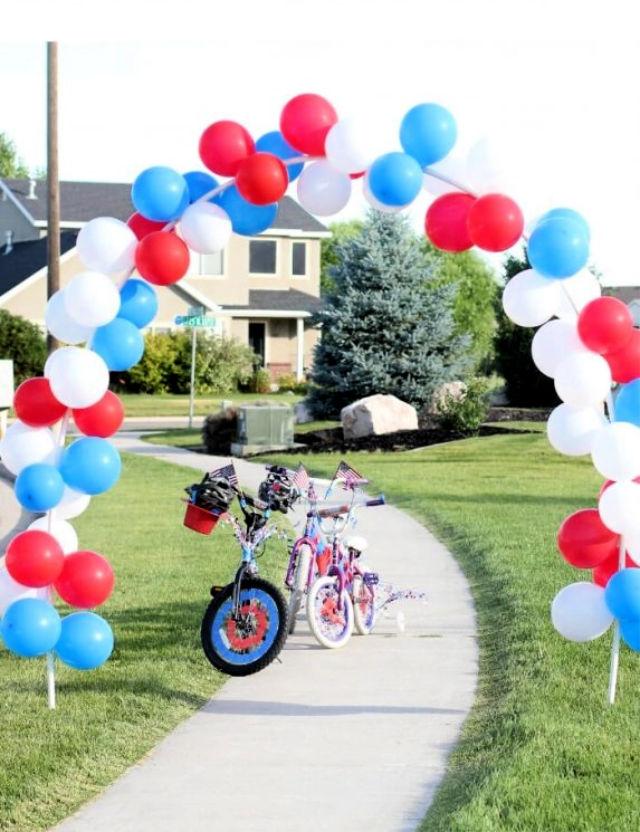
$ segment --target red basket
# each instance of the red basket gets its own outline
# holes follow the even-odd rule
[[[221,513],[213,513],[192,503],[187,503],[186,511],[184,519],[184,526],[198,533],[205,535],[211,534],[221,517]]]

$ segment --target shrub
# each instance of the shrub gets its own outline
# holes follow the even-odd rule
[[[283,374],[277,378],[277,383],[280,391],[285,392],[291,391],[295,391],[296,387],[298,386],[298,382],[295,374],[291,373],[286,373],[288,374]]]
[[[0,359],[12,359],[14,363],[14,377],[16,386],[26,379],[35,376],[41,376],[47,355],[46,342],[39,328],[34,324],[20,316],[13,315],[5,310],[0,310]]]
[[[439,407],[439,422],[441,427],[456,433],[476,433],[482,424],[486,420],[489,409],[489,398],[492,386],[488,379],[480,376],[467,381],[466,392],[461,396],[451,393],[447,393]]]
[[[235,440],[237,433],[238,411],[232,407],[227,409],[207,416],[203,425],[202,432],[203,443],[208,453],[213,454],[222,454],[227,455],[230,451],[230,445]]]
[[[271,392],[271,377],[266,369],[257,367],[254,371],[249,381],[248,386],[249,393],[250,392],[263,394]]]

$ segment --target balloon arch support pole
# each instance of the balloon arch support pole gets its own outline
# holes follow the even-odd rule
[[[610,670],[608,692],[608,705],[613,706],[615,702],[619,665],[619,657],[621,637],[620,632],[620,622],[616,619],[614,623],[610,665]],[[626,546],[623,536],[620,542],[618,568],[620,570],[624,568],[625,564]]]
[[[46,671],[48,708],[52,710],[56,709],[56,687],[55,664],[55,658],[53,650],[46,653]],[[61,454],[66,441],[70,413],[68,410],[60,422],[58,436],[59,453]],[[47,511],[47,522],[49,534],[51,532],[54,516],[54,510]],[[48,600],[53,603],[53,589],[49,588],[48,593]]]

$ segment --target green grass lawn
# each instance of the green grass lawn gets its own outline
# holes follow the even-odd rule
[[[155,394],[119,394],[125,408],[126,417],[163,416],[189,416],[189,395]],[[282,404],[293,405],[302,399],[301,395],[290,393],[264,394],[242,393],[235,392],[226,395],[198,396],[195,401],[195,415],[206,415],[219,409],[223,400],[231,401],[236,405],[249,404],[256,401],[270,401]]]
[[[145,440],[153,444],[167,445],[193,449],[202,447],[202,437],[200,428],[196,429],[182,428],[153,433],[144,436]],[[340,422],[325,420],[327,421],[316,421],[295,426],[295,433],[306,433],[317,430],[338,427]]]
[[[422,826],[424,832],[631,832],[640,829],[640,665],[638,657],[623,647],[617,703],[613,709],[605,704],[609,668],[610,634],[587,646],[569,643],[556,634],[550,623],[549,606],[556,592],[569,582],[589,578],[589,574],[567,566],[555,549],[555,533],[562,519],[573,510],[594,504],[599,482],[589,460],[570,460],[553,453],[542,435],[508,435],[461,441],[414,452],[394,454],[350,454],[347,459],[372,480],[371,492],[382,490],[394,502],[428,524],[455,552],[471,584],[477,609],[481,654],[477,701],[450,762],[450,770]],[[304,462],[320,476],[334,473],[338,455],[305,456]],[[292,456],[280,458],[290,465]]]
[[[117,646],[111,659],[97,671],[83,673],[58,665],[58,708],[54,713],[46,710],[45,659],[23,660],[0,648],[0,830],[16,832],[44,831],[97,793],[155,745],[159,739],[207,700],[225,681],[207,662],[199,644],[200,620],[210,599],[209,588],[214,583],[228,583],[239,561],[239,551],[228,526],[220,527],[208,538],[183,528],[182,488],[199,478],[198,472],[149,459],[124,455],[123,478],[114,490],[94,499],[86,513],[73,522],[79,533],[81,546],[103,553],[113,563],[117,583],[113,597],[98,611],[113,625]],[[280,582],[284,570],[285,544],[274,540],[261,563],[261,573]]]

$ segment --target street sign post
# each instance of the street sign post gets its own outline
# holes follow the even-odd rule
[[[219,320],[206,314],[205,307],[199,307],[190,307],[187,315],[179,315],[175,317],[174,321],[176,325],[190,328],[192,332],[191,355],[190,390],[189,411],[189,428],[193,427],[195,390],[195,374],[197,343],[197,328],[205,328],[220,332],[221,325]]]

